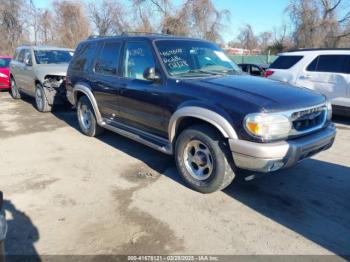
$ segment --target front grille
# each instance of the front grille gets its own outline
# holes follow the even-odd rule
[[[324,124],[327,117],[327,108],[324,106],[318,106],[320,107],[316,107],[309,109],[293,113],[291,117],[292,119],[292,123],[294,131],[296,134],[300,134],[310,132],[317,129],[321,128]]]

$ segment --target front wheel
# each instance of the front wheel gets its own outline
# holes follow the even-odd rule
[[[15,81],[13,77],[11,77],[10,84],[11,85],[10,88],[10,92],[13,99],[21,99],[21,96],[20,91],[19,91]]]
[[[35,95],[36,107],[39,112],[44,112],[42,113],[49,112],[52,110],[52,106],[50,105],[49,104],[45,94],[44,89],[40,84],[37,84],[36,87],[35,91]]]
[[[80,128],[83,134],[87,136],[94,137],[99,135],[103,133],[104,129],[98,125],[97,120],[95,116],[94,111],[91,104],[89,100],[86,96],[82,96],[79,100],[78,102],[77,109],[77,115]]]
[[[180,174],[189,186],[202,193],[212,193],[216,191],[222,190],[232,183],[235,176],[233,169],[233,164],[229,153],[228,146],[223,137],[214,129],[208,126],[202,125],[191,127],[182,132],[176,141],[175,152],[177,166]]]

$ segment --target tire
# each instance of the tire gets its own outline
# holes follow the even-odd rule
[[[205,125],[196,125],[185,130],[181,133],[176,142],[175,151],[176,165],[181,176],[188,185],[195,190],[202,193],[212,193],[223,189],[230,185],[235,177],[233,161],[230,156],[228,146],[225,140],[215,129]]]
[[[77,109],[77,115],[80,128],[83,134],[90,137],[95,137],[101,135],[104,131],[104,129],[97,124],[97,122],[95,114],[92,106],[89,100],[86,96],[82,96],[79,100],[78,102]]]
[[[11,77],[10,88],[10,93],[13,99],[21,99],[21,96],[20,91],[19,91],[15,81],[13,77]]]
[[[52,106],[50,105],[49,104],[45,94],[44,89],[41,85],[42,84],[37,84],[36,86],[35,93],[35,97],[36,107],[38,111],[44,113],[53,111],[52,110]]]

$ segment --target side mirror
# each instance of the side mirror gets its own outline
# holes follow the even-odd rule
[[[25,65],[30,66],[32,66],[32,63],[30,59],[28,58],[26,59],[25,59],[24,63],[25,61]]]
[[[145,79],[153,82],[159,82],[161,79],[159,74],[157,73],[155,68],[153,67],[149,68],[148,68],[145,70],[143,75]]]

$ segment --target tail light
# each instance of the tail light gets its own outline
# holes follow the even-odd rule
[[[269,77],[274,74],[274,71],[270,70],[267,70],[264,75],[264,77],[268,78]]]

